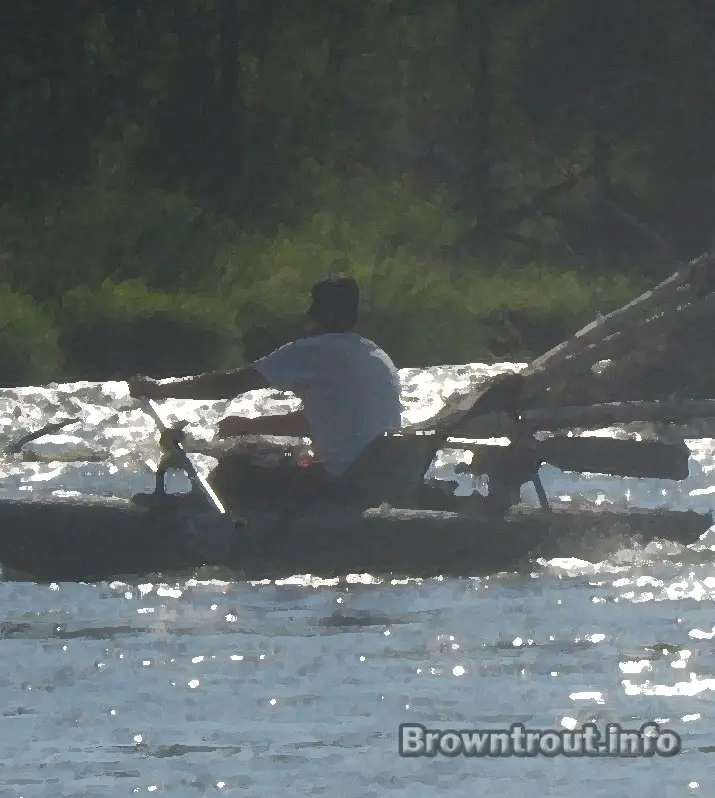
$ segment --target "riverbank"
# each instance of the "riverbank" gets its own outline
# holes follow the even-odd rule
[[[0,239],[4,244],[0,285],[0,382],[6,385],[36,384],[53,380],[120,379],[137,372],[165,376],[233,366],[255,359],[301,332],[309,287],[315,278],[334,270],[355,274],[372,310],[361,319],[360,330],[388,350],[400,367],[509,360],[527,361],[565,338],[596,316],[623,304],[647,286],[638,276],[606,276],[509,259],[507,249],[486,251],[482,257],[445,261],[443,251],[455,238],[460,221],[446,203],[418,197],[403,187],[367,182],[350,186],[354,195],[350,203],[331,197],[336,206],[279,230],[248,234],[232,220],[198,209],[181,195],[147,191],[120,183],[110,189],[92,186],[31,209],[8,205],[0,207]],[[361,219],[355,206],[361,202],[370,209]]]

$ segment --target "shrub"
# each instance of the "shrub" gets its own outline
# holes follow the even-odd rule
[[[75,378],[94,379],[123,379],[138,372],[159,377],[184,375],[216,369],[241,360],[240,332],[235,329],[231,313],[218,298],[209,296],[174,295],[149,289],[139,280],[120,283],[104,282],[98,290],[79,288],[64,295],[60,317],[60,343],[66,353],[68,374]]]
[[[49,314],[29,297],[23,294],[14,292],[6,283],[0,283],[0,381],[3,385],[12,387],[30,384],[42,384],[60,375],[63,362],[62,354],[58,344],[58,333]]]

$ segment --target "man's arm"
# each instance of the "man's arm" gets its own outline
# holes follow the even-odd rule
[[[296,388],[314,379],[315,363],[319,355],[314,339],[306,338],[287,344],[249,366],[236,370],[224,372],[215,372],[169,381],[159,381],[144,377],[135,377],[129,380],[130,393],[133,397],[195,399],[230,399],[248,391],[272,387],[278,390],[295,392]]]
[[[167,398],[188,399],[231,399],[246,392],[271,387],[265,377],[251,365],[243,368],[225,372],[214,372],[168,381],[160,381],[145,377],[134,377],[128,380],[131,395],[136,398],[163,399]]]

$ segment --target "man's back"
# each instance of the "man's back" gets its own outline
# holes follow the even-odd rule
[[[299,339],[255,362],[254,367],[277,389],[291,391],[302,399],[317,454],[324,462],[327,471],[336,476],[346,470],[369,443],[384,432],[400,430],[401,424],[400,382],[398,372],[388,355],[373,342],[354,332],[322,334]]]

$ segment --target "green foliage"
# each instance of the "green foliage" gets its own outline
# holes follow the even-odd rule
[[[640,286],[624,276],[608,279],[601,277],[589,280],[574,272],[556,272],[542,266],[533,265],[514,273],[504,270],[495,276],[485,279],[475,276],[464,288],[469,297],[469,307],[480,316],[493,311],[528,310],[537,313],[556,313],[580,317],[587,313],[604,312],[625,303],[636,294]]]
[[[8,204],[0,209],[0,239],[5,247],[4,276],[12,285],[43,300],[56,299],[77,286],[98,287],[108,276],[118,281],[141,277],[147,284],[160,289],[196,288],[210,269],[218,245],[231,235],[232,225],[228,220],[218,218],[200,208],[187,197],[154,189],[150,190],[114,181],[108,185],[99,184],[57,195],[43,205]]]
[[[13,291],[4,281],[0,286],[0,380],[3,384],[16,385],[36,384],[48,381],[60,373],[63,362],[63,356],[58,346],[58,333],[49,317],[30,297]]]
[[[246,341],[252,357],[300,333],[310,283],[330,271],[346,271],[356,276],[372,309],[359,328],[389,350],[401,366],[491,359],[513,351],[525,356],[537,353],[558,334],[568,334],[595,312],[627,300],[635,290],[627,279],[588,278],[535,266],[517,269],[506,264],[445,263],[441,253],[455,241],[466,224],[440,189],[427,198],[412,187],[408,178],[386,184],[364,171],[346,182],[315,162],[306,162],[302,173],[312,201],[303,221],[272,234],[241,234],[230,220],[203,212],[178,194],[140,191],[129,186],[75,194],[65,206],[53,205],[39,234],[23,236],[21,214],[7,206],[0,214],[9,251],[5,273],[19,288],[32,288],[46,304],[48,318],[53,305],[66,362],[62,374],[72,378],[120,378],[135,372],[166,374],[190,373],[241,362]],[[517,326],[537,331],[530,341],[513,341],[504,330],[504,312],[511,312]]]
[[[715,20],[704,4],[638,0],[608,10],[597,0],[491,0],[321,2],[305,6],[269,0],[194,0],[50,5],[24,0],[5,0],[4,13],[14,24],[0,26],[4,121],[0,133],[0,271],[6,320],[1,367],[5,375],[77,376],[196,370],[233,363],[300,331],[309,286],[317,276],[340,269],[357,276],[374,311],[361,323],[402,365],[534,355],[600,312],[625,301],[643,286],[710,245],[715,187],[715,113],[711,49]]]
[[[170,293],[149,288],[141,278],[118,283],[106,278],[96,290],[82,285],[67,292],[62,299],[63,313],[78,318],[87,318],[97,316],[114,321],[132,316],[137,317],[147,316],[157,312],[165,312],[174,311],[217,329],[223,329],[233,321],[229,307],[217,297],[203,296],[191,293],[176,292]]]
[[[60,340],[67,353],[67,372],[74,378],[124,378],[133,373],[149,373],[161,376],[192,373],[210,370],[241,361],[240,333],[235,329],[232,311],[219,297],[177,293],[173,294],[148,289],[140,279],[117,284],[106,279],[98,289],[80,287],[65,294],[59,316]]]

